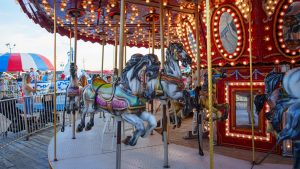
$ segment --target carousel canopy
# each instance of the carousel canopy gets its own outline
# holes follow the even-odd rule
[[[6,53],[0,55],[0,72],[5,72],[24,71],[28,71],[31,69],[29,68],[34,68],[36,70],[43,70],[41,71],[49,70],[53,70],[54,68],[50,61],[44,56],[40,55],[41,54],[27,53]]]
[[[212,61],[213,65],[224,66],[248,65],[250,52],[249,33],[249,23],[252,23],[252,47],[253,63],[266,63],[277,64],[282,62],[291,63],[295,63],[300,60],[300,31],[299,27],[300,23],[299,15],[300,7],[300,0],[292,0],[272,1],[242,0],[211,0],[211,28],[212,36],[211,40],[212,50]],[[120,0],[59,0],[57,4],[57,32],[62,35],[70,36],[70,31],[73,37],[76,15],[78,18],[78,39],[93,42],[115,44],[116,36],[118,42],[120,14]],[[202,68],[206,66],[206,26],[205,1],[199,0],[199,26],[195,24],[195,1],[191,0],[163,0],[164,14],[164,19],[165,47],[167,43],[168,31],[170,42],[182,42],[186,49],[193,59],[193,64],[192,68],[195,68],[197,46],[196,45],[196,28],[198,28],[199,33],[201,64]],[[152,41],[157,49],[160,47],[159,28],[159,12],[160,0],[126,0],[125,13],[125,41],[127,46],[148,47],[152,47]],[[34,22],[39,24],[50,32],[53,32],[53,23],[54,17],[53,0],[18,0],[19,3],[23,10]],[[154,31],[154,40],[152,37]]]

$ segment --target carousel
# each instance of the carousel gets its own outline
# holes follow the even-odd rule
[[[300,57],[300,0],[159,0],[17,0],[28,17],[54,35],[54,67],[56,71],[56,34],[70,37],[70,49],[72,49],[72,38],[74,38],[74,56],[70,61],[70,83],[67,88],[64,115],[69,113],[73,116],[71,124],[66,126],[64,118],[62,125],[57,125],[54,117],[54,136],[48,147],[49,166],[56,169],[75,168],[106,168],[198,168],[236,169],[247,168],[277,169],[289,168],[300,169],[300,71],[299,67]],[[114,74],[112,84],[103,80],[103,74],[93,78],[91,84],[82,83],[77,75],[77,40],[82,40],[100,44],[102,48],[102,73],[104,59],[113,59]],[[170,117],[168,105],[170,99],[174,107],[176,123],[192,113],[193,119],[191,123],[192,128],[187,137],[197,137],[198,150],[173,144],[169,140],[169,121]],[[213,153],[216,146],[230,147],[235,151],[245,149],[250,150],[252,158],[244,160]],[[273,154],[293,157],[293,164],[264,163],[265,158],[272,158]],[[126,47],[148,47],[149,53],[145,55],[137,54],[126,56]],[[190,89],[183,82],[182,66],[192,74]],[[105,44],[115,45],[115,56],[104,56]],[[154,100],[161,103],[161,120],[153,112]],[[154,53],[154,48],[161,49],[160,58]],[[261,159],[256,156],[258,152],[266,153]],[[160,122],[161,131],[154,130]],[[207,145],[203,143],[205,136],[209,140]],[[97,118],[96,113],[105,118]],[[204,151],[204,146],[208,146],[208,151]],[[54,105],[54,115],[56,118],[56,109]]]

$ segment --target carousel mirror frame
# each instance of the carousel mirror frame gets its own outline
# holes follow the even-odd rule
[[[187,29],[189,28],[192,32],[191,32],[195,42],[194,46],[195,45],[197,47],[196,45],[195,26],[194,26],[190,23],[195,23],[194,18],[190,17],[188,18],[190,19],[186,18],[184,19],[182,25],[180,26],[183,34],[183,38],[181,38],[183,42],[184,46],[188,53],[188,54],[192,56],[193,60],[194,60],[195,56],[196,58],[197,51],[193,51],[193,48],[195,48],[191,46],[189,38],[190,38],[188,34],[189,33]],[[201,45],[199,48],[201,49]],[[197,50],[197,48],[194,49]]]
[[[246,81],[240,82],[232,81],[230,81],[225,83],[225,101],[230,104],[229,118],[227,119],[225,124],[226,128],[225,129],[226,133],[225,136],[228,137],[250,139],[252,138],[251,129],[252,128],[241,128],[236,126],[235,97],[236,90],[237,91],[249,91],[250,93],[250,82]],[[258,127],[255,128],[255,134],[254,139],[257,140],[263,141],[270,142],[272,141],[270,133],[267,133],[267,123],[268,123],[264,116],[264,112],[265,112],[269,111],[269,107],[266,105],[262,111],[264,111],[259,113],[259,123]],[[253,82],[253,91],[259,91],[259,89],[262,94],[264,91],[264,82],[262,81],[256,81],[258,82]]]
[[[284,1],[282,1],[279,3],[277,8],[275,14],[273,29],[273,36],[275,40],[275,45],[279,52],[286,57],[293,59],[298,58],[300,57],[300,48],[295,50],[287,48],[285,43],[283,29],[284,21],[284,17],[288,8],[289,8],[292,3],[296,2],[300,2],[300,1],[288,0]]]
[[[213,37],[215,45],[218,51],[223,58],[230,61],[234,61],[238,59],[243,53],[245,48],[246,42],[244,21],[239,9],[232,5],[226,4],[220,6],[213,12],[212,19],[212,25]],[[236,32],[238,37],[237,42],[237,47],[236,47],[234,52],[233,53],[229,53],[224,47],[224,46],[220,37],[220,29],[219,27],[220,23],[220,19],[223,13],[226,13],[224,12],[230,13],[232,18],[235,23],[235,26],[237,30]]]

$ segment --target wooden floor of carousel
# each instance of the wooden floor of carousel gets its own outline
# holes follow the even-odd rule
[[[116,165],[116,154],[114,150],[116,146],[116,140],[113,136],[112,132],[112,121],[109,129],[106,130],[103,139],[103,147],[101,144],[104,122],[102,118],[95,118],[95,125],[91,131],[84,131],[80,133],[76,133],[76,139],[71,139],[72,137],[71,126],[66,127],[65,133],[59,132],[57,134],[57,157],[58,161],[53,161],[53,153],[54,149],[53,138],[50,142],[48,148],[48,157],[51,168],[58,169],[114,169]],[[142,169],[158,169],[163,168],[163,144],[161,135],[154,131],[154,135],[151,135],[147,138],[140,138],[136,146],[133,147],[122,144],[121,167],[123,169],[133,169],[137,168]],[[206,151],[204,156],[199,156],[197,149],[170,143],[169,146],[169,162],[170,168],[177,169],[209,169],[209,153]],[[214,153],[214,163],[216,169],[250,169],[251,166],[249,161],[234,158]],[[289,161],[288,164],[278,164],[264,163],[253,168],[257,169],[288,169],[292,168]],[[131,131],[126,131],[126,136],[130,135]],[[125,128],[130,128],[130,126],[125,125]]]

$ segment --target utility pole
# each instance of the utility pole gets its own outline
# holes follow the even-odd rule
[[[7,43],[6,45],[9,49],[9,53],[11,53],[11,50],[17,45],[15,44],[11,45],[11,43]]]

